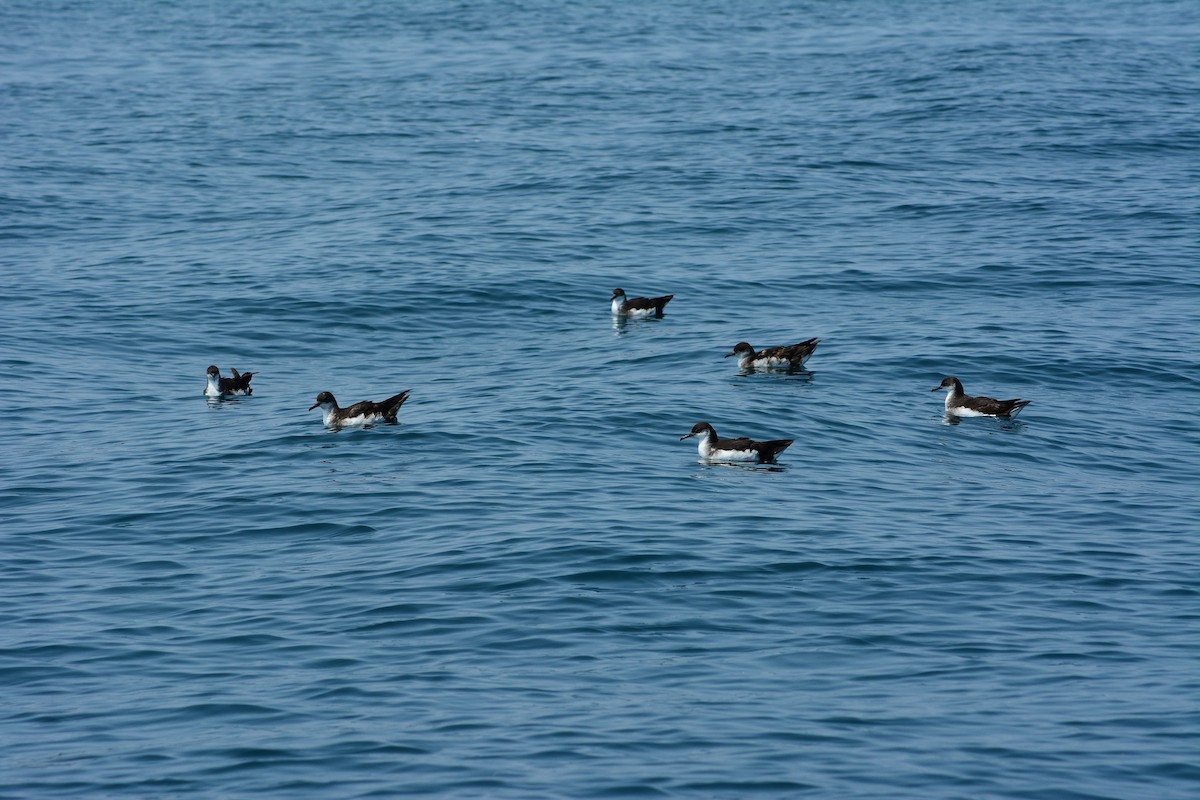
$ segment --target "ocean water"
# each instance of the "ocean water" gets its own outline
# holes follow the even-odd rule
[[[1200,425],[1200,243],[1200,5],[1172,0],[1015,2],[296,2],[9,0],[0,6],[0,343],[9,409],[0,436],[0,797],[14,798],[682,797],[1178,799],[1200,797]],[[703,419],[725,435],[796,439],[774,466],[703,464],[683,434]],[[326,389],[346,404],[412,389],[398,424],[332,431],[307,407]],[[947,420],[932,386],[956,374],[971,393],[1033,400],[1019,418]],[[804,373],[741,373],[725,355],[739,339],[763,346],[822,338]],[[614,323],[607,304],[615,285],[635,295],[675,294],[663,318]],[[255,372],[253,397],[209,402],[201,393],[208,364]]]

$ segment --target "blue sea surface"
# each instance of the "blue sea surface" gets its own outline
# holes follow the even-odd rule
[[[239,2],[11,0],[0,5],[0,350],[8,409],[0,437],[0,798],[831,798],[1196,799],[1200,780],[1200,4],[1173,0],[729,2]],[[724,435],[796,440],[775,465],[703,464],[686,432],[703,419]],[[346,404],[412,390],[398,423],[334,431],[307,409],[324,389]],[[946,419],[936,384],[955,374],[971,393],[1033,400],[1016,419]],[[725,354],[741,339],[762,346],[822,339],[804,372],[743,373]],[[220,401],[201,396],[208,364],[254,372],[254,396]],[[608,296],[618,285],[634,296],[675,295],[662,319],[613,320]]]

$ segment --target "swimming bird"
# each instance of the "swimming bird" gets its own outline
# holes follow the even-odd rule
[[[307,411],[319,407],[323,410],[325,426],[361,425],[379,421],[396,422],[397,410],[407,400],[410,390],[406,390],[381,402],[363,401],[354,404],[347,408],[339,407],[333,394],[325,390],[317,395],[316,401]]]
[[[212,364],[206,370],[207,384],[203,394],[210,397],[219,397],[227,395],[252,395],[252,389],[250,382],[254,374],[253,372],[239,373],[236,369],[232,369],[232,378],[221,377],[218,367]]]
[[[622,315],[630,317],[638,317],[661,316],[666,305],[674,296],[669,295],[653,298],[646,298],[636,297],[627,299],[624,290],[620,288],[615,288],[612,293],[611,308],[613,315]]]
[[[818,338],[811,338],[800,343],[766,348],[757,351],[747,342],[738,342],[725,357],[737,356],[740,369],[783,367],[794,370],[801,368],[806,360],[810,357],[820,341]]]
[[[755,441],[748,438],[720,439],[713,426],[707,422],[699,422],[694,425],[690,433],[680,437],[680,441],[693,437],[699,437],[698,448],[699,454],[703,459],[721,461],[756,461],[762,463],[773,462],[776,456],[792,444],[794,440],[790,439],[766,441]]]
[[[945,409],[947,414],[970,417],[983,416],[1010,417],[1019,413],[1031,401],[1021,399],[997,400],[993,398],[982,396],[973,397],[965,394],[962,384],[956,377],[946,377],[933,391],[946,390]]]

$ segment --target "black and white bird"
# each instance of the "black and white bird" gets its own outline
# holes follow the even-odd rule
[[[799,370],[812,354],[820,342],[819,338],[812,338],[799,343],[772,347],[756,350],[747,342],[738,342],[725,357],[737,356],[740,369],[753,369],[786,368],[790,370]]]
[[[944,378],[940,384],[930,391],[947,391],[945,402],[945,410],[947,414],[969,417],[987,416],[1000,417],[1011,417],[1019,413],[1031,401],[1022,399],[999,400],[983,396],[970,396],[966,394],[959,379],[953,376]]]
[[[672,299],[674,295],[669,295],[653,298],[645,298],[639,297],[627,298],[623,289],[617,288],[612,291],[611,309],[613,314],[617,316],[636,317],[662,316],[666,304]]]
[[[707,422],[700,422],[694,425],[690,433],[680,437],[680,441],[693,437],[698,437],[698,451],[702,459],[717,461],[754,461],[762,463],[769,463],[774,461],[777,455],[795,442],[791,439],[764,441],[756,441],[746,438],[723,439],[719,438],[713,426]]]
[[[386,422],[396,422],[398,409],[408,398],[410,390],[406,390],[381,402],[362,401],[345,408],[339,407],[333,394],[325,390],[317,395],[316,401],[308,410],[320,407],[323,412],[325,425],[336,427],[368,424],[381,421]]]
[[[209,397],[216,397],[242,395],[252,395],[252,389],[250,382],[254,374],[253,372],[240,373],[235,369],[231,369],[232,377],[228,378],[222,377],[217,366],[211,364],[207,369],[206,374],[207,382],[204,394]]]

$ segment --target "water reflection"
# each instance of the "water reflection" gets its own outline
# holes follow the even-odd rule
[[[786,464],[725,461],[706,460],[701,459],[698,463],[705,467],[722,468],[730,468],[754,472],[785,472],[788,468]]]
[[[232,407],[240,403],[253,400],[253,395],[233,395],[213,397],[205,395],[206,404],[211,408]]]
[[[749,367],[738,372],[735,377],[742,378],[751,378],[758,376],[765,380],[784,380],[810,383],[814,380],[816,373],[802,368],[798,369],[778,368],[759,368]]]
[[[985,424],[989,423],[1000,430],[1019,432],[1025,427],[1026,423],[1020,420],[1013,418],[981,417],[972,417],[969,419],[980,420]],[[943,424],[954,426],[959,425],[967,417],[963,417],[950,413],[945,413],[943,417]]]
[[[656,324],[663,321],[663,317],[656,316],[631,318],[623,315],[612,315],[612,327],[616,335],[624,335],[644,324]]]

